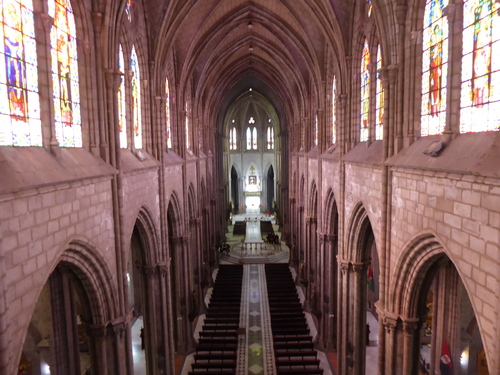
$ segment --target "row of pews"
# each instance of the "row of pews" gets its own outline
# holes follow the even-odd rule
[[[194,355],[194,362],[188,375],[201,374],[209,375],[224,374],[236,374],[238,337],[243,269],[243,265],[220,265],[204,323]]]
[[[266,264],[265,269],[272,329],[276,370],[278,375],[322,375],[323,371],[320,367],[320,362],[317,356],[307,323],[288,264]]]

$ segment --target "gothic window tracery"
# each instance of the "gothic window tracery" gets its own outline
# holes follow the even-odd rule
[[[500,12],[500,4],[492,0],[465,0],[463,11],[462,55],[462,77],[460,123],[460,133],[500,130]]]
[[[447,80],[448,62],[448,22],[447,18],[443,13],[444,8],[448,5],[448,0],[429,0],[426,5],[424,17],[423,40],[422,75],[422,95],[421,118],[421,136],[440,134],[444,129],[446,122]]]
[[[125,74],[125,67],[123,51],[122,47],[120,44],[119,49],[118,68],[121,75],[120,80],[121,81],[118,90],[118,114],[119,128],[120,148],[127,148],[127,132],[126,109],[126,103],[125,80],[124,76]]]
[[[38,79],[34,21],[32,1],[5,0],[0,15],[0,121],[0,145],[13,146],[42,146],[42,139],[40,113],[40,103],[38,91]]]
[[[141,104],[140,72],[138,59],[136,51],[135,46],[133,46],[131,55],[130,66],[131,71],[133,72],[131,81],[132,99],[133,138],[134,146],[137,150],[142,148],[142,127]]]
[[[375,126],[375,140],[383,140],[383,129],[384,107],[384,103],[385,97],[381,79],[380,75],[380,71],[382,67],[382,60],[380,44],[377,49],[377,63],[376,86],[376,103]]]
[[[48,0],[48,10],[49,14],[54,20],[50,32],[52,75],[54,109],[55,131],[56,137],[62,147],[82,147],[81,120],[78,66],[76,30],[74,18],[70,1],[66,0]]]
[[[370,58],[370,54],[368,45],[368,41],[369,40],[365,39],[362,55],[361,66],[361,85],[360,89],[361,103],[360,118],[361,122],[360,127],[360,142],[368,141],[369,137],[369,119],[370,85],[370,75],[369,70]]]

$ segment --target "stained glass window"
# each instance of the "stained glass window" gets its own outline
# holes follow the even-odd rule
[[[421,136],[425,136],[439,134],[443,132],[446,122],[447,77],[448,61],[448,24],[447,17],[443,15],[443,10],[448,4],[448,0],[428,0],[425,9],[423,31],[422,86],[421,115]]]
[[[189,149],[190,149],[190,140],[189,121],[189,111],[188,104],[186,101],[185,106],[185,124],[186,142],[186,148]]]
[[[272,127],[269,129],[271,130],[270,133],[270,141],[271,149],[274,149],[274,128]]]
[[[250,128],[248,126],[246,134],[247,142],[247,150],[251,150],[252,144],[252,137]]]
[[[232,132],[232,138],[233,146],[233,150],[237,150],[237,136],[236,129],[237,128],[233,127]]]
[[[377,68],[376,91],[376,115],[375,124],[376,140],[383,140],[383,126],[384,104],[384,93],[381,79],[380,74],[380,70],[382,67],[382,61],[380,44],[377,49]]]
[[[258,128],[254,127],[252,133],[252,147],[255,151],[257,148],[257,129]]]
[[[336,77],[335,75],[333,79],[332,92],[332,144],[336,144],[336,104],[337,88],[337,84]]]
[[[461,98],[460,133],[500,130],[500,12],[500,3],[490,0],[464,0],[463,39],[462,76]]]
[[[360,117],[361,121],[360,134],[360,141],[367,141],[369,137],[369,104],[370,94],[369,96],[370,76],[368,68],[370,61],[370,55],[368,45],[368,41],[365,39],[363,51],[362,55],[361,68],[361,106]]]
[[[124,77],[125,71],[124,57],[122,47],[120,44],[119,49],[119,55],[118,64],[119,70],[121,74],[121,80],[120,85],[118,91],[118,112],[120,147],[123,148],[127,148],[127,133],[126,110],[126,102],[125,81]]]
[[[127,2],[125,8],[125,12],[130,23],[132,20],[132,0],[127,0]]]
[[[130,64],[130,68],[133,73],[131,81],[132,98],[133,122],[133,138],[134,146],[137,150],[142,148],[142,127],[141,104],[140,72],[137,54],[134,46],[133,45],[131,56]]]
[[[82,147],[82,142],[79,86],[76,34],[74,18],[69,0],[48,0],[48,7],[49,15],[53,17],[54,22],[50,32],[51,45],[52,75],[55,125],[56,137],[62,147]]]
[[[315,117],[314,130],[314,145],[317,146],[318,144],[318,116],[316,113]]]
[[[267,129],[267,148],[268,150],[271,149],[271,129],[269,126]]]
[[[0,145],[15,146],[42,146],[42,141],[38,87],[37,61],[32,0],[4,0],[0,12],[0,96]]]
[[[372,1],[370,0],[366,0],[366,7],[368,16],[371,16],[373,5],[372,6]]]
[[[165,107],[166,111],[166,134],[167,148],[170,149],[172,148],[172,133],[170,117],[170,96],[168,79],[166,79],[165,84],[165,97],[166,103]]]

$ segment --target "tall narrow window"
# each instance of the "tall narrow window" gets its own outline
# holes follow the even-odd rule
[[[236,129],[237,128],[233,127],[232,132],[233,148],[233,150],[237,150],[237,134]]]
[[[4,0],[0,15],[0,141],[0,145],[15,146],[42,146],[42,139],[40,115],[40,107],[38,90],[37,60],[32,1]]]
[[[463,37],[462,78],[461,98],[460,127],[460,133],[499,130],[500,124],[500,6],[498,2],[490,0],[464,0]]]
[[[186,101],[185,106],[185,127],[186,145],[186,149],[190,149],[190,138],[189,119],[189,111],[188,104]]]
[[[425,9],[423,31],[422,85],[421,118],[421,136],[425,136],[443,133],[446,122],[447,76],[448,60],[448,22],[446,17],[443,13],[443,9],[448,5],[448,0],[428,0]]]
[[[271,149],[274,149],[275,145],[274,147],[274,129],[275,128],[271,127],[270,137]]]
[[[361,121],[360,132],[360,141],[367,141],[369,137],[369,109],[370,89],[369,91],[370,83],[370,76],[369,72],[370,56],[368,45],[368,41],[365,39],[362,57],[361,66],[361,106],[360,117]]]
[[[382,61],[380,44],[377,49],[377,68],[376,91],[376,115],[375,124],[376,140],[383,140],[383,127],[384,105],[384,93],[380,76],[380,70],[382,67]]]
[[[257,149],[257,129],[258,128],[254,127],[252,133],[252,149],[255,150]]]
[[[127,2],[125,8],[125,12],[127,16],[128,21],[131,22],[132,20],[132,0],[127,0]]]
[[[246,132],[247,146],[247,150],[251,150],[252,144],[252,138],[251,131],[250,127],[248,127]]]
[[[268,150],[271,149],[271,127],[268,127],[267,130],[267,148]]]
[[[336,121],[337,123],[336,116],[336,106],[337,88],[337,84],[336,77],[335,75],[333,79],[332,90],[332,144],[336,144],[336,128],[337,126]]]
[[[49,14],[54,20],[50,33],[53,94],[54,106],[55,127],[56,137],[62,147],[82,147],[82,141],[79,87],[78,64],[77,56],[76,33],[74,18],[69,0],[48,0],[48,10]]]
[[[130,68],[133,73],[131,83],[132,94],[133,126],[133,138],[134,146],[137,150],[142,148],[142,127],[141,104],[140,72],[137,54],[134,46],[133,46],[131,55]]]
[[[170,96],[168,79],[166,79],[165,84],[165,98],[166,102],[165,106],[166,114],[166,134],[167,148],[170,149],[172,148],[172,133],[170,117]]]
[[[314,145],[317,146],[318,144],[318,130],[319,132],[318,126],[319,128],[318,121],[318,116],[316,113],[315,117],[314,130]]]
[[[366,0],[366,7],[368,16],[370,17],[372,12],[373,7],[372,2],[371,0]]]
[[[127,133],[126,110],[126,101],[125,80],[124,76],[125,72],[124,67],[125,67],[122,47],[120,44],[119,49],[119,57],[118,62],[119,70],[121,74],[121,80],[120,85],[118,91],[118,113],[120,146],[122,148],[127,148]]]

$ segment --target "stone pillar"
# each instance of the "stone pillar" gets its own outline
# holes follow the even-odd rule
[[[87,331],[89,337],[89,341],[92,341],[93,345],[90,346],[91,354],[90,352],[91,361],[91,365],[92,373],[101,374],[108,374],[108,360],[107,337],[107,327],[100,325],[89,325]]]
[[[386,340],[385,353],[385,365],[384,374],[391,375],[397,375],[394,371],[395,357],[394,355],[396,347],[395,332],[397,325],[397,318],[394,316],[388,316],[386,315],[383,322],[385,329]]]
[[[157,265],[158,270],[159,282],[160,302],[159,315],[157,318],[157,324],[156,328],[159,332],[157,339],[160,343],[158,350],[158,367],[160,375],[175,375],[175,370],[174,366],[175,360],[175,347],[173,337],[174,330],[172,326],[172,322],[170,314],[174,313],[170,301],[170,292],[168,288],[168,284],[170,279],[169,271],[170,263],[170,259],[168,259],[167,263]]]
[[[125,352],[126,348],[125,343],[125,339],[127,327],[126,323],[123,319],[119,319],[114,322],[110,325],[111,331],[113,344],[113,348],[115,356],[115,370],[117,374],[128,374],[133,372],[133,370],[128,368],[126,358]]]
[[[340,269],[338,287],[338,299],[339,303],[338,310],[337,330],[338,334],[337,338],[338,364],[339,375],[343,375],[347,374],[349,364],[352,363],[352,358],[348,362],[348,349],[347,351],[348,343],[348,332],[349,302],[349,266],[350,264],[348,260],[340,260],[339,263]]]
[[[419,327],[420,319],[405,319],[403,322],[403,368],[402,366],[403,371],[402,375],[413,375],[413,369],[418,366],[418,361],[416,364],[415,361],[419,359],[414,355],[415,351],[415,343],[420,342],[416,339],[415,335],[419,335],[420,333]]]
[[[51,371],[56,375],[61,375],[69,373],[79,373],[80,369],[80,361],[77,334],[77,329],[75,303],[71,284],[70,280],[64,272],[59,269],[55,269],[49,279],[50,285],[53,327],[53,346],[54,364]]]
[[[156,288],[155,281],[155,267],[149,266],[143,266],[141,270],[143,277],[143,294],[144,298],[143,301],[144,305],[143,309],[144,313],[144,336],[143,340],[144,340],[146,364],[147,372],[153,374],[157,373],[155,371],[157,359],[157,348],[158,342],[157,338],[156,315],[156,296],[155,292]]]
[[[354,303],[353,314],[349,315],[353,319],[351,323],[353,331],[353,338],[352,343],[354,350],[353,354],[354,366],[354,374],[365,374],[366,350],[366,277],[367,263],[353,263],[352,268],[354,279],[354,284],[353,288],[354,296]]]

